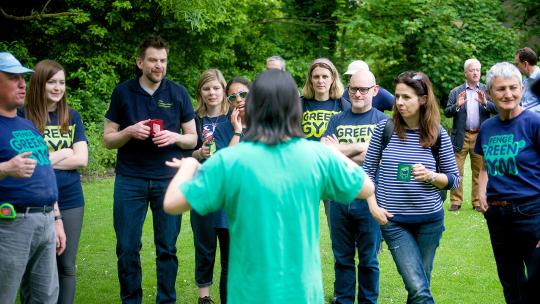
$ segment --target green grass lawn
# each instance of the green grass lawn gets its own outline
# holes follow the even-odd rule
[[[436,256],[432,279],[432,291],[437,303],[460,303],[489,304],[504,303],[502,292],[497,276],[486,225],[482,215],[473,211],[470,202],[470,177],[465,182],[465,200],[460,212],[446,212],[445,223],[446,229]],[[76,303],[119,303],[119,288],[116,269],[115,240],[112,218],[112,206],[113,178],[84,183],[86,202],[85,217],[78,258],[78,279]],[[181,231],[177,245],[178,249],[179,268],[177,280],[177,303],[196,303],[197,295],[194,280],[194,251],[192,233],[189,220],[189,214],[184,214]],[[379,303],[404,303],[406,299],[406,291],[389,252],[385,246],[380,256],[380,270],[381,270]],[[155,303],[156,282],[151,214],[149,210],[144,229],[141,257],[143,268],[143,303]],[[324,286],[327,303],[333,292],[333,260],[329,236],[324,211],[321,205],[321,250]],[[219,269],[215,269],[215,283],[211,291],[214,298],[218,300],[218,289]],[[471,171],[465,169],[466,174]]]

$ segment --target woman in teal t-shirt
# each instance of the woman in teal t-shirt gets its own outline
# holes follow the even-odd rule
[[[172,167],[179,167],[179,171],[170,184],[164,200],[164,209],[171,213],[179,213],[193,208],[202,215],[223,208],[229,219],[230,244],[227,303],[324,303],[319,245],[319,207],[321,198],[349,202],[356,198],[372,197],[374,186],[361,168],[341,154],[317,142],[304,139],[300,126],[302,111],[296,86],[291,76],[284,71],[270,70],[258,76],[248,96],[246,112],[247,126],[245,140],[234,146],[219,151],[202,166],[193,158],[175,159],[167,164]]]

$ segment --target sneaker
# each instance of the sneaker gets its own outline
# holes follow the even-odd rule
[[[199,296],[198,303],[199,304],[211,304],[216,303],[209,297],[211,296],[207,296],[200,298]]]

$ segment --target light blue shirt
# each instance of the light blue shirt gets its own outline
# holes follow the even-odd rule
[[[475,88],[471,88],[466,82],[466,100],[467,108],[466,106],[467,115],[466,126],[466,130],[479,129],[480,127],[480,122],[479,105],[478,94],[477,90],[479,90],[478,83]]]
[[[531,92],[531,86],[535,81],[540,79],[540,69],[537,65],[534,70],[530,77],[525,77],[523,83],[524,87],[524,91],[521,99],[521,103],[524,108],[534,112],[540,113],[540,98]]]

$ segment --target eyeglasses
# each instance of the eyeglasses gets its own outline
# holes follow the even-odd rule
[[[235,94],[228,95],[227,98],[228,102],[232,103],[232,102],[236,101],[237,97],[240,97],[241,99],[245,99],[248,93],[247,91],[241,91]]]
[[[357,94],[355,93],[359,92],[363,95],[366,95],[369,91],[371,89],[376,86],[374,84],[373,86],[367,87],[349,87],[349,93],[352,95]]]

